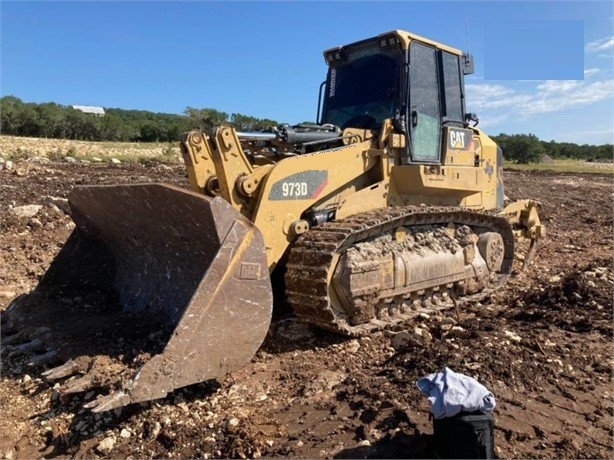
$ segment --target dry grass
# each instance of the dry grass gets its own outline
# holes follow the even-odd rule
[[[505,162],[504,167],[507,169],[527,171],[536,171],[547,170],[560,172],[579,173],[614,173],[614,163],[596,162],[587,162],[582,160],[564,159],[555,159],[551,162],[545,163],[522,164],[510,163]]]
[[[54,160],[60,160],[67,156],[82,160],[97,161],[97,159],[107,162],[116,157],[123,162],[156,161],[168,163],[181,162],[181,155],[178,143],[140,143],[118,142],[98,142],[20,137],[0,135],[0,156],[6,159],[16,159],[36,156],[47,157]],[[582,173],[614,173],[614,163],[585,162],[580,160],[556,159],[549,163],[524,164],[506,163],[505,168],[516,170],[549,170],[561,172]]]
[[[76,159],[94,161],[98,159],[107,162],[114,158],[118,159],[123,162],[147,161],[152,160],[164,162],[177,162],[181,159],[179,143],[140,143],[118,142],[97,142],[56,139],[35,138],[0,135],[0,154],[3,158],[12,160],[34,156],[45,157],[56,160],[69,156]]]

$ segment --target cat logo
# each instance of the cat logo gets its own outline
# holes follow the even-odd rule
[[[457,129],[449,129],[448,144],[448,149],[459,150],[468,150],[472,141],[472,135],[471,131],[467,130]]]

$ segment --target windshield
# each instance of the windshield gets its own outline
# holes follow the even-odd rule
[[[329,71],[323,118],[323,123],[331,123],[342,128],[351,127],[369,129],[378,129],[386,118],[394,117],[399,88],[399,73],[401,66],[401,53],[397,50],[385,51],[379,48],[366,50],[360,57],[336,64]]]

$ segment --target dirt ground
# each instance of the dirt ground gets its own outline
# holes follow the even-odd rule
[[[262,348],[246,367],[223,378],[175,391],[164,399],[95,415],[81,406],[96,395],[88,390],[65,398],[40,375],[47,365],[27,365],[33,354],[3,345],[0,387],[0,455],[5,458],[96,457],[132,458],[171,457],[425,458],[433,455],[428,401],[415,387],[416,380],[445,366],[476,378],[494,393],[497,403],[494,413],[496,455],[501,458],[613,458],[614,389],[612,383],[613,232],[613,186],[612,175],[509,171],[506,175],[506,193],[511,199],[532,198],[542,201],[541,217],[549,230],[532,265],[483,303],[466,307],[456,316],[421,315],[416,325],[431,332],[432,339],[424,344],[392,348],[391,333],[377,333],[368,338],[348,339],[310,328],[288,314],[277,314]],[[74,227],[71,218],[63,212],[68,191],[75,185],[164,181],[183,186],[188,183],[182,167],[157,164],[79,164],[38,159],[17,161],[10,169],[0,169],[0,309],[5,309],[13,297],[33,289]]]

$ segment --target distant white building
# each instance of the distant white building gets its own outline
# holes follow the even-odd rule
[[[76,105],[72,105],[72,109],[79,110],[85,113],[88,113],[96,115],[103,116],[105,115],[105,111],[102,107],[90,106]]]

